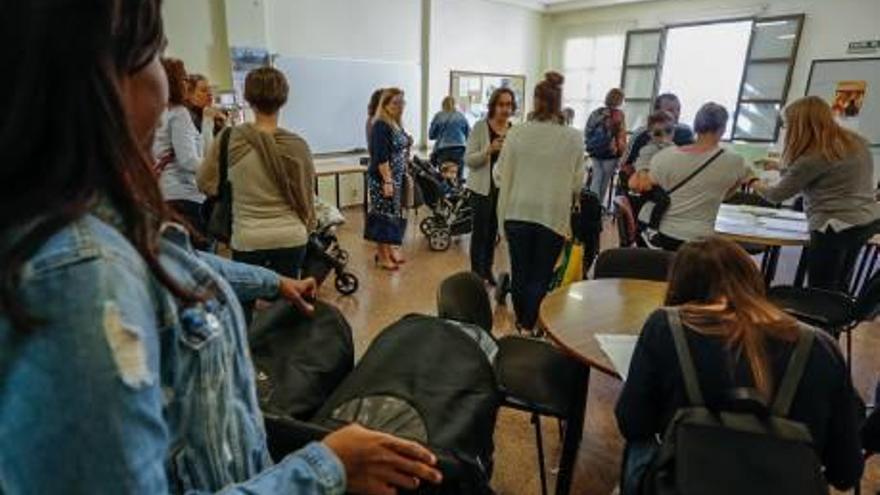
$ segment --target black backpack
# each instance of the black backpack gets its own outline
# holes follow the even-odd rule
[[[752,408],[739,408],[735,411],[712,411],[705,406],[678,310],[666,310],[669,320],[690,406],[678,410],[667,428],[662,445],[643,485],[643,493],[662,495],[731,495],[796,494],[801,495],[828,494],[828,488],[820,461],[812,445],[812,437],[806,425],[786,418],[808,360],[815,335],[810,327],[800,325],[800,336],[772,405],[767,409],[754,400],[748,402]]]
[[[445,480],[440,487],[423,484],[417,493],[470,494],[489,494],[493,451],[493,438],[500,399],[492,364],[475,340],[454,323],[435,317],[413,315],[405,317],[384,330],[372,343],[353,371],[336,390],[311,422],[329,429],[336,429],[354,421],[366,427],[424,444],[437,455]]]

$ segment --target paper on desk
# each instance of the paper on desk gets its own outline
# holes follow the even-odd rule
[[[626,380],[636,343],[638,339],[638,335],[614,334],[596,334],[595,337],[599,343],[602,350],[613,364],[614,368],[624,381]]]
[[[779,218],[773,218],[763,217],[759,219],[759,223],[764,227],[776,230],[781,230],[799,232],[806,232],[807,228],[805,222]]]

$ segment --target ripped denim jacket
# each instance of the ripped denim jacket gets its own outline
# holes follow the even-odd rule
[[[152,276],[141,257],[116,228],[95,216],[87,216],[56,233],[24,264],[18,291],[19,303],[40,322],[32,332],[20,332],[0,313],[0,493],[156,493],[343,494],[346,480],[341,463],[325,446],[315,443],[273,465],[267,451],[239,300],[276,297],[279,278],[272,272],[193,251],[186,235],[175,225],[164,229],[160,264],[185,290],[209,292],[205,303],[180,304]]]

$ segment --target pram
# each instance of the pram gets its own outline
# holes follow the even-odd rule
[[[337,291],[344,295],[351,295],[359,289],[359,280],[356,275],[346,270],[349,259],[349,253],[340,246],[336,233],[336,227],[345,223],[345,218],[337,208],[316,197],[315,206],[318,225],[315,232],[310,235],[303,270],[303,277],[314,277],[320,285],[327,277],[332,270],[335,274],[334,284]]]
[[[452,238],[470,233],[472,229],[472,211],[470,205],[470,192],[458,184],[447,181],[440,172],[432,163],[415,157],[412,164],[413,176],[415,183],[420,190],[425,203],[431,210],[431,215],[423,220],[419,226],[422,233],[428,238],[430,248],[435,251],[445,251],[450,247]]]

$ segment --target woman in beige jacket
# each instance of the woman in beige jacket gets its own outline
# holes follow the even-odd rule
[[[493,273],[493,267],[498,227],[497,207],[498,201],[498,189],[492,175],[510,125],[510,118],[516,113],[517,105],[514,92],[508,88],[498,88],[492,94],[489,101],[488,117],[477,122],[468,139],[465,157],[465,162],[470,171],[466,187],[472,192],[471,199],[473,214],[473,224],[470,248],[471,271],[478,275],[489,285],[494,286],[496,282]]]

